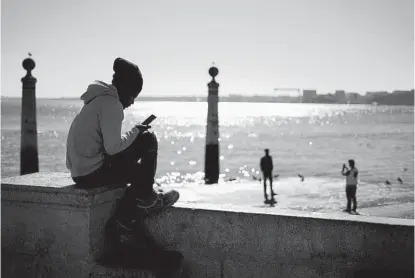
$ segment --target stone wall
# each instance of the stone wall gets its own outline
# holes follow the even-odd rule
[[[261,213],[254,209],[247,211],[236,206],[221,207],[205,204],[184,205],[179,202],[175,207],[147,219],[147,226],[157,241],[167,248],[181,251],[185,255],[183,277],[373,277],[413,277],[414,265],[414,220],[328,214],[276,210],[268,214]],[[104,227],[124,189],[112,186],[88,191],[74,188],[68,175],[60,173],[36,173],[2,180],[2,277],[72,277],[89,277],[97,267],[93,260],[105,249]],[[151,277],[148,273],[138,271],[124,277]],[[113,270],[105,270],[108,274]]]

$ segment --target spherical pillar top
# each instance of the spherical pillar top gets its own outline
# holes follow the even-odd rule
[[[217,68],[215,67],[211,67],[209,70],[209,75],[213,78],[215,78],[218,74],[219,72]]]
[[[35,64],[34,60],[30,58],[26,58],[23,62],[22,64],[23,68],[27,71],[31,71],[35,68]]]

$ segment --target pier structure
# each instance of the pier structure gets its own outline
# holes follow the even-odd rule
[[[34,60],[30,57],[31,55],[29,52],[29,57],[24,60],[22,64],[23,68],[27,71],[25,76],[21,79],[22,85],[21,131],[21,140],[20,163],[20,175],[34,173],[39,171],[38,149],[37,136],[36,100],[36,78],[31,73],[35,66]]]
[[[218,108],[218,101],[219,103],[218,92],[219,85],[215,79],[219,72],[217,68],[213,66],[209,70],[209,74],[212,78],[211,82],[208,83],[208,104],[207,123],[206,136],[205,159],[205,184],[213,184],[218,182],[219,176],[219,131]]]

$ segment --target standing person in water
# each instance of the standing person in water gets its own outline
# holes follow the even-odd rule
[[[352,159],[348,160],[348,161],[350,168],[351,169],[347,168],[345,164],[343,164],[342,173],[343,176],[346,176],[346,190],[347,204],[347,208],[343,211],[350,213],[352,211],[356,213],[357,206],[356,195],[358,180],[358,170],[355,166],[355,161]],[[351,210],[351,204],[353,201],[353,207]]]
[[[271,191],[271,200],[273,200],[273,198],[276,194],[274,193],[272,185],[273,179],[272,173],[273,169],[273,163],[272,158],[269,154],[269,149],[265,149],[265,156],[261,158],[260,163],[260,168],[263,174],[263,180],[264,194],[265,202],[269,202],[267,192],[267,180],[269,180]]]

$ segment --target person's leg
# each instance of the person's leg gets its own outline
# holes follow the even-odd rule
[[[347,207],[346,211],[349,212],[351,211],[351,193],[349,185],[348,187],[347,185],[346,190],[347,203]]]
[[[109,185],[115,182],[114,179],[112,179],[108,169],[104,163],[100,168],[96,170],[91,173],[84,176],[72,177],[72,179],[75,183],[77,187],[84,189],[90,189],[104,186],[105,185]]]
[[[351,196],[352,194],[351,198],[353,202],[353,211],[356,212],[357,208],[357,203],[356,196],[357,186],[356,186],[352,188],[352,190],[351,194],[352,192]]]
[[[271,191],[271,195],[272,197],[276,195],[273,190],[273,180],[272,173],[270,173],[269,176],[270,185]]]
[[[154,178],[156,173],[157,165],[158,144],[156,136],[151,132],[145,132],[139,135],[129,147],[121,152],[112,156],[107,156],[106,160],[110,167],[117,175],[120,180],[127,180],[131,185],[130,193],[143,198],[148,197],[153,191]]]
[[[267,177],[265,173],[263,175],[263,182],[264,196],[265,200],[268,200],[267,190],[267,186],[266,183]]]
[[[131,226],[125,226],[115,218],[111,218],[108,222],[105,228],[106,234],[111,243],[110,248],[103,253],[98,260],[100,264],[111,267],[139,268],[152,270],[158,274],[170,274],[176,272],[180,269],[183,256],[180,252],[166,250],[153,240],[145,226],[143,220],[138,220]]]
[[[106,157],[107,164],[108,163],[112,173],[115,173],[118,179],[125,180],[131,184],[123,201],[123,206],[130,208],[132,203],[140,212],[147,214],[153,212],[162,210],[173,205],[179,198],[179,193],[174,190],[164,193],[157,193],[153,190],[154,178],[156,173],[157,163],[158,142],[156,136],[151,132],[145,132],[139,135],[127,149],[115,155]]]
[[[130,146],[121,152],[111,156],[107,154],[104,159],[104,164],[97,170],[85,176],[72,178],[78,184],[85,188],[101,186],[111,183],[131,183],[132,186],[139,195],[150,195],[152,191],[157,165],[157,158],[158,144],[156,136],[151,132],[145,132],[137,137]]]

